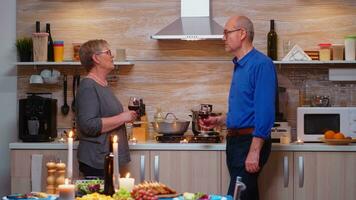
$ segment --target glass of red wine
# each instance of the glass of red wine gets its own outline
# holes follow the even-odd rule
[[[207,127],[209,124],[209,123],[205,121],[204,120],[209,118],[211,111],[211,110],[208,106],[202,105],[200,111],[199,109],[199,113],[198,114],[200,119],[203,120],[204,123]],[[202,127],[201,127],[201,132],[204,133],[210,130],[207,129]]]
[[[128,105],[128,109],[132,111],[135,111],[137,113],[137,117],[135,121],[139,121],[140,117],[140,98],[138,97],[130,97]]]

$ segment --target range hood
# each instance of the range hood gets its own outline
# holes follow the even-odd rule
[[[170,24],[154,35],[151,36],[152,39],[156,39],[160,40],[164,39],[169,40],[207,40],[205,39],[213,40],[211,39],[219,40],[223,38],[223,27],[213,20],[210,15],[210,0],[181,0],[181,17]]]

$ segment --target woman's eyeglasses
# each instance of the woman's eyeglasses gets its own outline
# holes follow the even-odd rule
[[[106,50],[102,51],[98,51],[94,54],[100,54],[104,53],[110,56],[112,56],[111,50]]]

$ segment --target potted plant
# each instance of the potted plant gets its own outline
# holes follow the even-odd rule
[[[29,62],[33,60],[33,47],[32,38],[25,37],[16,40],[16,46],[18,54],[18,56],[20,60],[20,62]]]

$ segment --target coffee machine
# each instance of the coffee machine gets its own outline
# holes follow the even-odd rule
[[[47,95],[42,93],[29,93],[29,96],[27,98],[19,100],[19,138],[24,142],[46,142],[53,141],[57,136],[57,100],[55,99],[39,96],[42,95]]]
[[[275,120],[274,125],[271,130],[271,134],[272,142],[277,142],[277,143],[281,142],[281,137],[286,137],[290,139],[291,139],[291,128],[288,123],[286,119],[287,106],[288,102],[288,96],[287,91],[285,87],[278,87],[277,94],[276,92],[275,112]]]

